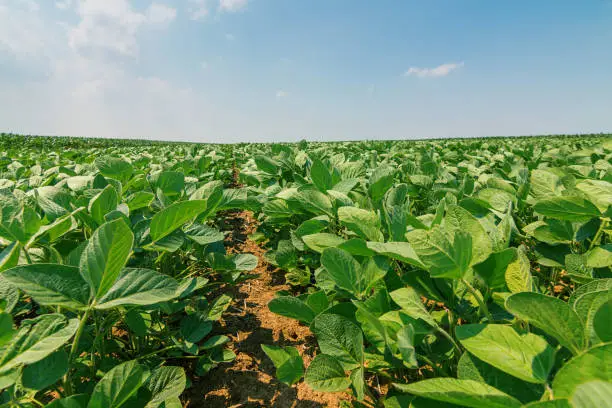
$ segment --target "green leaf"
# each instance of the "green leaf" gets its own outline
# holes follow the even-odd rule
[[[338,218],[341,224],[348,228],[362,238],[370,241],[381,242],[384,238],[381,229],[380,219],[376,213],[354,207],[345,206],[338,209]]]
[[[446,215],[444,219],[444,227],[447,232],[452,235],[459,231],[467,233],[471,238],[471,245],[472,258],[470,261],[470,266],[481,262],[488,258],[492,251],[492,243],[491,239],[482,225],[474,216],[462,207],[456,205],[452,205],[447,208]],[[508,207],[505,204],[504,210]]]
[[[115,367],[105,374],[103,378],[97,383],[93,391],[87,408],[117,408],[125,405],[129,398],[136,393],[149,377],[150,373],[145,367],[133,360],[121,364]]]
[[[78,319],[73,319],[69,320],[62,315],[56,314],[46,314],[30,320],[24,320],[17,334],[12,337],[11,343],[0,350],[0,375],[5,373],[12,369],[21,365],[25,365],[34,363],[43,359],[54,352],[66,343],[75,333],[79,323]]]
[[[222,315],[227,309],[230,305],[233,299],[232,297],[226,294],[223,294],[216,298],[212,303],[210,307],[207,312],[207,319],[211,321],[218,321],[222,316]]]
[[[321,260],[321,264],[325,269],[338,287],[351,293],[356,296],[360,296],[364,289],[364,274],[361,265],[346,251],[336,248],[328,248],[322,251]]]
[[[598,309],[593,318],[593,328],[596,334],[602,342],[608,342],[612,341],[612,326],[609,321],[612,321],[612,300],[609,300],[605,303]]]
[[[155,408],[160,406],[164,401],[178,398],[183,392],[187,383],[186,375],[184,369],[180,367],[162,366],[153,371],[145,384],[146,388],[150,391],[152,396],[146,407],[149,408]]]
[[[119,198],[117,192],[113,186],[108,185],[97,195],[90,200],[88,210],[94,220],[99,226],[105,222],[105,215],[110,212],[116,209],[119,203]]]
[[[306,371],[305,380],[306,384],[315,391],[334,392],[345,391],[351,384],[351,379],[347,377],[342,366],[334,357],[325,354],[321,354],[316,356]]]
[[[107,309],[119,306],[132,305],[149,305],[170,300],[177,296],[178,282],[172,278],[164,274],[152,270],[142,269],[126,268],[121,273],[113,285],[104,296],[97,300],[95,308],[100,310]]]
[[[435,378],[408,384],[394,384],[395,387],[401,391],[438,401],[456,404],[462,406],[476,408],[517,408],[521,407],[521,403],[514,398],[486,384],[470,380],[460,380],[452,378]]]
[[[604,180],[594,180],[586,179],[588,180],[583,180],[576,184],[577,188],[586,194],[590,201],[591,201],[598,207],[600,211],[605,212],[612,202],[612,183]]]
[[[595,381],[590,382],[579,385],[571,399],[574,408],[600,408],[606,406],[612,402],[612,386],[611,382]]]
[[[319,159],[315,159],[311,167],[310,172],[310,176],[314,184],[320,191],[325,192],[332,188],[332,178],[331,174],[326,166]]]
[[[481,324],[470,324],[456,327],[456,336],[463,346],[471,353],[480,359],[507,373],[530,383],[546,383],[554,361],[554,351],[542,337],[529,333],[520,336],[511,326],[491,324],[487,325]]]
[[[79,268],[56,264],[33,264],[29,265],[21,265],[6,271],[2,274],[3,278],[11,284],[30,295],[37,303],[47,306],[60,306],[78,309],[84,308],[89,302],[90,292],[90,288],[79,273]]]
[[[298,320],[309,325],[316,316],[314,312],[308,305],[298,298],[290,296],[279,296],[274,298],[267,304],[270,311],[276,314]]]
[[[45,407],[47,408],[86,408],[89,400],[89,394],[79,394],[68,397],[54,400],[50,404]]]
[[[134,240],[134,236],[131,230],[121,218],[107,223],[106,223],[96,230],[90,239],[81,256],[80,263],[80,271],[81,275],[90,286],[93,294],[97,299],[106,294],[117,278],[122,269],[126,264],[131,253]]]
[[[206,318],[206,316],[200,313],[193,313],[195,314],[188,315],[182,318],[180,324],[180,331],[182,336],[190,343],[196,343],[200,341],[212,331],[213,323]]]
[[[400,306],[402,310],[406,312],[411,317],[417,319],[421,319],[431,326],[434,327],[438,327],[437,323],[427,310],[424,305],[419,294],[411,287],[405,287],[391,292],[390,295],[394,302]]]
[[[185,230],[185,235],[192,240],[200,245],[208,245],[216,242],[220,242],[225,239],[225,235],[217,229],[212,227],[205,224],[197,224],[195,223]]]
[[[69,366],[68,355],[63,349],[61,349],[41,360],[25,367],[22,372],[21,382],[24,387],[31,390],[41,390],[55,383],[61,379],[68,370]]]
[[[453,237],[449,236],[438,227],[429,231],[421,230],[416,230],[409,232],[406,236],[422,263],[427,267],[432,277],[456,279],[462,278],[468,272],[472,259],[472,241],[471,237],[468,233],[457,230]]]
[[[402,262],[425,269],[425,266],[420,261],[416,253],[410,244],[406,242],[367,242],[367,247],[377,253]]]
[[[15,241],[6,247],[0,254],[0,273],[17,265],[19,260],[21,245],[19,242]]]
[[[318,233],[302,236],[302,239],[307,246],[311,249],[317,252],[321,253],[324,249],[336,247],[346,241],[342,238],[336,235],[328,233]]]
[[[207,200],[191,200],[175,203],[165,208],[153,216],[150,226],[150,234],[151,238],[154,242],[159,241],[163,238],[169,235],[184,224],[194,218],[199,214],[205,211],[207,207]]]
[[[131,164],[119,158],[111,157],[100,157],[95,159],[95,165],[103,176],[115,179],[124,182],[129,180],[134,170]]]
[[[584,324],[585,330],[585,335],[592,345],[601,342],[594,330],[594,319],[596,314],[601,307],[612,300],[612,289],[603,289],[605,290],[590,292],[585,294],[577,298],[573,304],[574,309]]]
[[[362,365],[364,356],[363,345],[363,335],[361,330],[357,325],[347,318],[341,315],[324,313],[317,316],[313,321],[311,325],[311,331],[315,334],[320,349],[322,353],[332,356],[340,362],[345,369],[350,370]]]
[[[575,354],[584,349],[585,345],[584,327],[578,315],[572,310],[568,304],[557,298],[536,293],[526,292],[514,294],[506,299],[506,308],[517,317],[539,328],[559,341],[560,344],[567,348]]]
[[[573,358],[562,367],[555,376],[553,383],[553,389],[555,398],[570,398],[581,384],[599,380],[606,382],[612,382],[612,349],[612,342],[594,347],[579,355]]]
[[[601,216],[599,209],[591,202],[581,197],[567,196],[539,200],[533,207],[536,212],[544,216],[564,220],[578,222],[588,221],[592,218]]]
[[[275,174],[278,172],[278,168],[279,164],[274,160],[266,156],[261,155],[255,157],[254,160],[256,164],[258,169],[266,173],[271,174]]]
[[[485,282],[491,289],[497,289],[503,291],[506,287],[506,273],[509,265],[518,259],[518,252],[516,248],[507,248],[507,249],[497,252],[492,253],[485,261],[474,266],[475,271]],[[519,282],[514,279],[520,277],[512,272],[508,277],[511,282]]]
[[[271,360],[276,368],[276,377],[281,382],[288,385],[292,385],[298,382],[304,374],[303,362],[298,350],[294,347],[282,347],[267,345],[261,345],[262,349]]]
[[[491,365],[466,352],[461,357],[457,366],[457,375],[458,379],[467,380],[472,380],[487,384],[518,399],[523,403],[527,403],[541,398],[544,393],[545,387],[541,384],[527,383],[498,369]]]
[[[517,257],[511,262],[508,265],[505,272],[505,282],[508,289],[513,293],[524,292],[528,292],[532,291],[533,281],[530,262],[526,254],[525,246],[520,246],[516,253]]]
[[[397,346],[400,352],[404,365],[409,368],[418,368],[417,356],[415,348],[415,331],[412,325],[408,324],[400,329],[397,333]]]
[[[607,267],[612,266],[612,244],[605,244],[594,248],[587,252],[587,266],[594,268],[603,268]]]
[[[15,332],[13,328],[13,321],[11,315],[7,313],[0,313],[0,348],[5,344],[10,341]]]

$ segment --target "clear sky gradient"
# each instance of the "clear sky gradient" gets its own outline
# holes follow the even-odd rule
[[[0,130],[32,134],[161,139],[212,142],[383,139],[599,132],[612,130],[612,0],[307,0],[0,0]]]

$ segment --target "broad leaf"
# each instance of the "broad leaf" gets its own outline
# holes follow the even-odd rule
[[[463,346],[471,353],[480,359],[507,373],[530,383],[539,383],[543,384],[547,382],[548,376],[554,362],[554,351],[542,337],[529,333],[520,336],[512,327],[493,324],[486,325],[480,324],[459,325],[456,329],[456,336]]]
[[[175,203],[165,208],[153,216],[150,226],[150,235],[153,242],[158,241],[167,236],[187,222],[191,220],[201,213],[205,211],[207,207],[207,200],[191,200]]]
[[[125,268],[121,273],[114,284],[105,295],[97,300],[96,309],[107,309],[119,306],[132,305],[149,305],[170,300],[177,296],[178,284],[176,280],[164,274],[152,270],[144,269]]]
[[[267,345],[261,345],[262,349],[271,360],[276,368],[276,376],[279,381],[288,385],[292,385],[298,382],[304,374],[303,363],[302,358],[299,354],[298,350],[294,347],[282,347]]]
[[[311,325],[311,331],[315,334],[320,349],[322,353],[332,356],[340,362],[345,369],[350,370],[362,365],[364,357],[363,342],[363,335],[361,330],[357,325],[347,318],[341,315],[324,313],[317,316]]]
[[[267,304],[270,311],[279,315],[291,318],[296,319],[309,325],[316,316],[314,312],[308,305],[298,298],[290,296],[279,296],[274,298]]]
[[[592,381],[597,381],[612,382],[612,342],[594,347],[583,353],[573,358],[560,369],[555,376],[553,383],[553,389],[555,398],[570,398],[574,393],[579,385]]]
[[[534,206],[534,211],[542,215],[557,219],[578,222],[582,222],[590,220],[591,218],[601,216],[599,209],[591,202],[581,197],[569,196],[562,196],[538,201]]]
[[[467,407],[480,408],[517,408],[521,407],[521,403],[514,398],[486,384],[470,380],[460,380],[452,378],[435,378],[408,384],[394,384],[395,387],[401,391],[438,401],[456,404]]]
[[[80,271],[81,275],[90,286],[93,295],[97,298],[99,298],[106,294],[115,281],[126,264],[131,253],[134,240],[134,236],[131,230],[121,218],[113,221],[106,223],[96,230],[90,239],[81,256],[80,263]]]
[[[146,388],[151,392],[152,396],[146,407],[149,408],[154,408],[159,406],[165,401],[170,399],[177,398],[183,393],[187,383],[186,375],[184,369],[180,367],[162,366],[153,371],[145,384]]]
[[[351,385],[351,379],[346,376],[344,369],[340,363],[331,355],[321,354],[316,356],[306,371],[305,380],[306,384],[316,391],[337,392],[346,390]]]
[[[121,364],[115,367],[105,374],[103,378],[97,383],[93,391],[87,408],[117,408],[125,405],[129,398],[136,393],[145,382],[151,373],[143,366],[133,360]]]
[[[584,349],[585,345],[584,326],[577,314],[570,308],[568,304],[557,298],[536,293],[524,292],[512,295],[506,301],[506,308],[517,317],[539,328],[555,338],[562,345],[567,348],[575,354]]]
[[[79,273],[79,268],[64,265],[54,264],[33,264],[29,265],[21,265],[4,272],[1,276],[11,284],[30,295],[37,303],[47,306],[59,306],[78,309],[83,308],[89,303],[90,292],[90,288]]]

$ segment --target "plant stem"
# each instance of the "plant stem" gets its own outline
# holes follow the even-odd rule
[[[28,263],[29,264],[33,264],[33,262],[27,250],[27,249],[24,248],[24,252],[26,259]]]
[[[601,236],[609,221],[609,219],[605,218],[601,218],[601,220],[599,228],[595,236],[591,242],[589,247],[589,251],[594,248],[594,247],[599,240]]]
[[[63,382],[66,396],[69,396],[73,393],[71,381],[70,367],[71,367],[74,356],[78,349],[78,345],[83,332],[90,313],[92,309],[88,307],[83,315],[80,322],[71,347],[69,356],[68,361],[68,371],[64,377]]]
[[[176,345],[172,345],[174,346],[169,346],[165,348],[154,351],[143,356],[138,357],[136,360],[139,360],[147,358],[163,352],[168,351],[179,347]]]
[[[440,327],[436,327],[436,330],[444,337],[449,340],[455,349],[460,353],[462,353],[462,350],[453,338],[447,331]]]
[[[479,305],[481,310],[489,320],[490,322],[493,321],[492,315],[490,313],[486,304],[481,296],[475,288],[464,278],[460,279],[468,289],[470,293],[474,296]]]

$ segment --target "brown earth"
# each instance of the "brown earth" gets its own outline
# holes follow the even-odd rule
[[[260,259],[257,267],[252,273],[255,277],[230,289],[234,296],[233,304],[225,314],[220,327],[216,331],[227,335],[231,340],[229,346],[238,356],[233,363],[219,366],[200,379],[194,379],[192,386],[186,391],[185,398],[186,407],[192,408],[209,407],[253,407],[308,408],[323,407],[338,408],[342,400],[351,400],[346,393],[325,393],[312,391],[303,381],[290,387],[277,381],[273,364],[261,349],[262,344],[296,347],[303,358],[306,367],[312,361],[316,348],[316,342],[308,327],[300,324],[295,320],[276,315],[269,311],[267,305],[277,292],[282,290],[291,291],[290,287],[286,285],[283,272],[268,264],[264,258],[265,250],[248,237],[257,229],[257,223],[251,212],[239,212],[223,215],[230,230],[226,243],[229,252],[240,253],[252,253]]]

